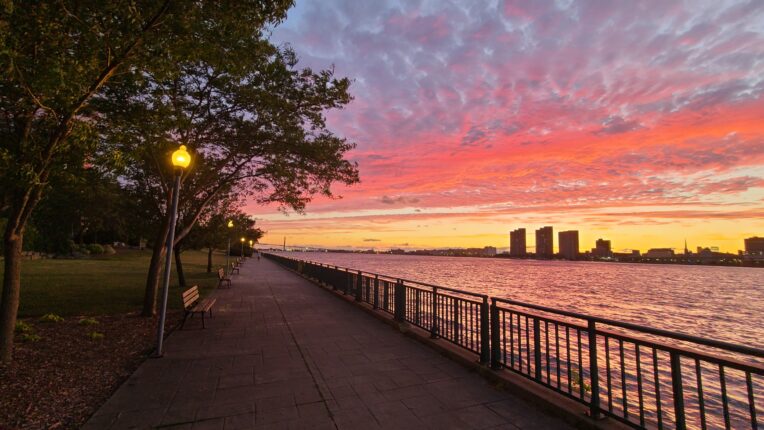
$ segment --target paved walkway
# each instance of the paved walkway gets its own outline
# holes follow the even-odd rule
[[[218,302],[204,331],[196,317],[183,330],[172,333],[167,340],[165,358],[147,360],[89,421],[85,428],[96,429],[138,428],[207,429],[283,428],[292,429],[456,428],[565,429],[567,425],[506,392],[496,390],[478,375],[452,362],[426,346],[397,332],[389,326],[270,261],[247,260],[239,275],[233,275],[233,288],[217,291]]]

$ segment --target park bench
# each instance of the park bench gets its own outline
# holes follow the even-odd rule
[[[190,314],[192,318],[195,313],[201,314],[202,318],[202,325],[205,329],[205,315],[208,311],[211,319],[212,315],[212,306],[216,303],[216,298],[211,298],[201,299],[198,290],[198,286],[193,286],[182,293],[183,303],[185,312],[183,321],[181,325],[181,330]]]
[[[218,277],[219,281],[218,284],[218,288],[222,287],[225,283],[229,287],[231,287],[231,279],[227,277],[226,278],[225,272],[223,268],[218,269]]]
[[[234,273],[234,270],[236,273],[240,273],[240,265],[235,262],[231,262],[231,266],[230,273]]]

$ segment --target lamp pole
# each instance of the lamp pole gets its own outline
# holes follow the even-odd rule
[[[163,354],[163,341],[167,307],[173,248],[174,243],[177,214],[182,172],[190,163],[190,157],[184,145],[181,145],[179,149],[172,153],[172,162],[175,172],[175,181],[172,195],[171,214],[169,229],[166,246],[166,259],[163,280],[162,301],[160,311],[160,317],[157,332],[157,340],[155,356],[160,358]]]
[[[244,253],[243,249],[244,247],[245,239],[243,236],[240,240],[241,242],[241,249],[240,256],[243,260],[244,256]]]
[[[230,246],[231,232],[229,231],[227,240],[226,259],[226,265],[224,273],[227,275],[225,276],[229,275],[230,268],[230,264],[229,260],[230,256]],[[234,225],[232,220],[228,220],[227,226],[229,230],[233,228]]]
[[[250,239],[249,241],[249,245],[251,254],[251,256],[254,256],[253,242],[254,241]]]

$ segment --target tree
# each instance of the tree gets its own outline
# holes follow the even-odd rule
[[[2,73],[0,85],[0,207],[7,220],[4,233],[4,271],[2,295],[0,299],[0,360],[7,362],[12,358],[13,334],[19,302],[21,253],[26,226],[45,190],[51,173],[68,151],[87,146],[92,137],[91,130],[100,117],[90,109],[90,101],[117,75],[128,72],[132,75],[149,67],[155,71],[172,70],[179,58],[192,59],[209,47],[209,41],[227,41],[234,45],[241,38],[254,34],[259,38],[263,27],[279,22],[292,4],[292,0],[207,2],[199,1],[163,1],[135,0],[129,3],[94,0],[4,2],[0,10],[0,69]]]
[[[172,188],[172,170],[167,161],[170,152],[183,142],[193,153],[193,162],[182,178],[178,225],[175,243],[182,241],[210,206],[229,199],[253,196],[260,202],[275,202],[300,212],[316,193],[332,196],[331,185],[335,182],[350,184],[358,181],[357,166],[344,159],[344,155],[356,145],[334,135],[326,128],[324,111],[341,107],[350,101],[348,78],[335,79],[332,70],[297,69],[297,57],[290,48],[278,48],[263,40],[255,40],[252,49],[243,50],[240,54],[223,57],[211,54],[192,62],[177,62],[176,73],[149,74],[126,80],[124,85],[112,85],[100,100],[99,111],[103,113],[102,138],[131,160],[123,181],[136,192],[149,198],[156,218],[163,220],[154,240],[154,249],[146,283],[143,316],[155,314],[160,267],[169,226],[167,210]]]
[[[265,233],[260,229],[255,227],[255,221],[243,212],[224,202],[214,213],[201,219],[198,224],[185,239],[186,246],[191,249],[199,249],[206,248],[208,252],[207,273],[212,273],[212,254],[215,249],[225,249],[230,238],[235,242],[237,238],[244,237],[256,243]],[[227,224],[229,220],[233,221],[234,227],[228,229]]]

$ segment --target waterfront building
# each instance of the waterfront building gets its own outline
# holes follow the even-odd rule
[[[550,226],[546,226],[536,230],[536,258],[552,258],[554,254],[553,247],[553,228]]]
[[[579,255],[579,236],[578,231],[574,230],[569,231],[563,231],[558,233],[559,251],[561,258],[569,260],[576,260]]]
[[[596,258],[613,258],[613,253],[611,247],[611,240],[598,239],[595,243],[596,247],[592,249],[591,254]]]
[[[764,237],[753,237],[744,239],[745,247],[745,253],[749,255],[764,255]]]
[[[653,248],[648,250],[644,257],[647,258],[673,258],[675,255],[673,248]]]
[[[510,232],[510,256],[515,257],[523,257],[527,256],[526,243],[526,228],[519,228]]]
[[[497,255],[497,248],[492,246],[484,246],[482,254],[483,256],[492,257]]]

